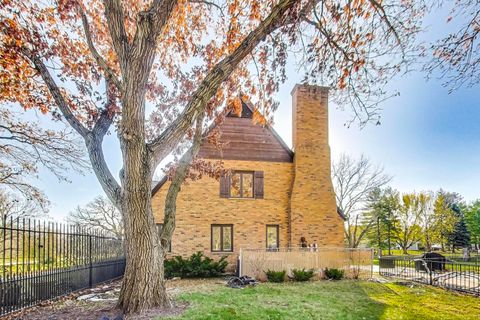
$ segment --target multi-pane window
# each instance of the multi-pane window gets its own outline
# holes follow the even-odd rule
[[[156,226],[157,226],[157,230],[159,235],[160,236],[163,229],[163,223],[157,223]],[[171,252],[172,250],[172,248],[171,241],[170,241],[168,249],[168,252]]]
[[[278,249],[279,247],[279,226],[277,225],[267,225],[266,228],[266,245],[267,249]]]
[[[252,199],[264,199],[264,171],[235,171],[232,173],[225,173],[220,176],[220,192],[219,194],[221,198],[239,199],[243,198]]]
[[[230,197],[235,198],[254,198],[254,177],[253,172],[234,172],[230,177]]]
[[[211,252],[229,252],[233,251],[233,225],[230,224],[226,225],[221,225],[217,224],[211,226]]]

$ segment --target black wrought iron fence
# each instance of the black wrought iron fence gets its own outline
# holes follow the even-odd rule
[[[29,219],[11,219],[2,218],[0,228],[0,315],[4,315],[23,308],[35,305],[44,300],[55,298],[74,291],[94,286],[96,284],[121,277],[125,268],[125,260],[122,240],[111,237],[97,230],[88,231],[80,227]]]
[[[399,278],[411,281],[419,282],[452,290],[463,292],[480,296],[480,263],[476,262],[460,262],[445,258],[441,259],[437,258],[429,258],[410,256],[403,256],[399,257],[391,256],[379,258],[379,272],[382,276]]]

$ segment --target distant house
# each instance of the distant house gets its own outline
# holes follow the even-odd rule
[[[423,249],[420,242],[417,241],[413,243],[406,249],[408,250],[417,251]],[[402,249],[400,245],[397,244],[393,247],[398,250]]]
[[[344,246],[344,218],[337,210],[331,178],[330,149],[328,143],[328,88],[305,85],[296,85],[292,92],[293,104],[293,151],[286,145],[272,127],[252,123],[253,110],[247,103],[243,103],[241,115],[229,114],[221,125],[212,129],[221,131],[221,141],[228,144],[220,151],[213,145],[206,143],[202,145],[198,157],[214,160],[223,159],[225,168],[233,173],[218,180],[207,177],[194,181],[188,181],[182,187],[177,200],[177,218],[171,246],[171,255],[189,255],[199,250],[210,256],[229,255],[229,262],[234,262],[241,248],[274,248],[299,246],[303,236],[307,243],[330,247]],[[164,178],[153,188],[153,207],[156,223],[162,224],[165,198],[169,182]]]

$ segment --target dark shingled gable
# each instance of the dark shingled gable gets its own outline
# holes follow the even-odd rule
[[[223,123],[210,129],[213,130],[219,130],[221,137],[220,141],[227,144],[219,151],[215,145],[207,143],[201,146],[198,157],[206,159],[217,159],[234,160],[257,161],[284,162],[293,162],[293,152],[286,144],[272,127],[268,125],[263,125],[253,122],[253,108],[247,103],[242,101],[242,111],[240,117],[232,111],[228,114]]]

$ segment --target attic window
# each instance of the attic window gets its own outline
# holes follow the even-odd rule
[[[228,113],[227,117],[234,117],[247,118],[252,119],[253,117],[253,112],[251,108],[247,106],[247,104],[246,103],[242,101],[242,109],[240,114],[239,114],[233,110]]]
[[[254,172],[234,172],[230,177],[230,198],[253,198],[254,194],[253,192],[254,186]]]
[[[238,199],[242,198],[251,199],[251,198],[260,199],[264,199],[264,175],[263,171],[234,171],[229,174],[225,174],[220,177],[220,197],[225,198]]]

